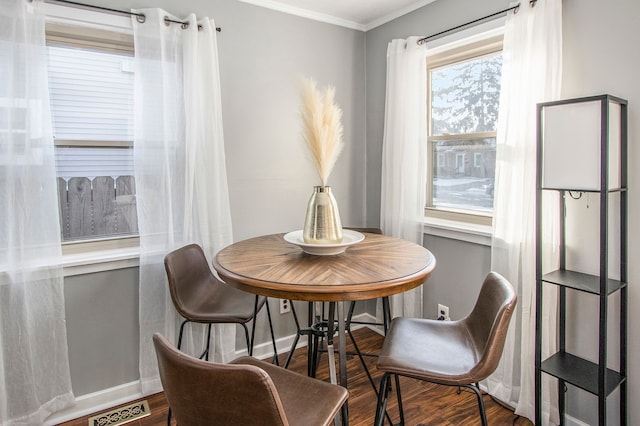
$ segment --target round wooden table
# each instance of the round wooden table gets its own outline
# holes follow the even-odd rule
[[[401,293],[414,288],[424,283],[435,267],[437,261],[430,251],[415,243],[383,235],[365,233],[365,240],[347,248],[343,254],[327,256],[311,255],[303,252],[301,248],[285,241],[282,234],[266,235],[237,242],[221,250],[214,259],[213,265],[222,280],[229,285],[248,292],[269,297],[294,300],[336,302],[339,333],[339,361],[340,385],[347,387],[344,301],[371,299]],[[332,340],[329,340],[329,353],[332,382],[336,383]],[[343,424],[348,424],[348,415],[343,415]]]
[[[253,293],[276,298],[312,301],[346,301],[371,299],[400,293],[421,285],[435,268],[435,258],[428,250],[417,244],[404,240],[382,235],[365,233],[365,240],[349,247],[341,255],[321,256],[306,254],[297,246],[284,241],[283,234],[267,235],[249,239],[232,244],[219,252],[213,262],[214,267],[226,283],[240,289]]]

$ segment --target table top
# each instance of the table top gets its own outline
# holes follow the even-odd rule
[[[365,240],[347,248],[344,253],[330,256],[320,256],[304,253],[300,247],[285,241],[282,234],[266,235],[237,242],[223,249],[216,255],[213,264],[221,279],[231,286],[256,294],[278,298],[311,301],[345,301],[370,299],[404,292],[423,284],[435,267],[435,257],[425,248],[415,243],[388,236],[365,233]]]

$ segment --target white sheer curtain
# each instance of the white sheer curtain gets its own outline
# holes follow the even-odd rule
[[[0,0],[0,192],[0,358],[0,425],[39,424],[51,414],[73,404],[67,347],[60,232],[54,153],[48,89],[44,7],[42,1]]]
[[[398,39],[390,41],[387,52],[387,70],[385,115],[382,162],[381,209],[380,227],[386,235],[402,238],[422,245],[425,198],[426,170],[426,48],[417,44],[418,37],[411,37],[405,40]],[[421,286],[414,290],[391,297],[391,317],[400,316],[422,317],[423,312],[423,292]]]
[[[177,341],[176,329],[180,321],[171,301],[163,263],[164,256],[172,250],[192,242],[201,244],[210,262],[217,251],[233,241],[225,162],[215,24],[206,18],[197,22],[194,14],[188,17],[188,28],[183,29],[180,24],[165,25],[164,18],[177,19],[158,9],[137,10],[146,15],[146,23],[140,23],[133,17],[136,60],[135,136],[134,153],[140,244],[140,373],[143,392],[148,393],[160,389],[154,350],[151,339],[154,332],[161,332],[173,341]],[[212,336],[213,360],[225,362],[235,354],[235,325],[217,326]],[[202,350],[206,336],[203,326],[193,324],[187,327],[182,349],[193,355]]]
[[[517,311],[511,325],[502,360],[497,371],[488,381],[489,392],[502,400],[511,403],[517,402],[516,413],[534,420],[535,269],[536,103],[559,98],[562,67],[562,21],[561,0],[538,0],[534,7],[523,1],[517,13],[510,13],[506,22],[504,40],[502,82],[499,119],[497,135],[496,175],[491,269],[504,275],[515,287],[519,298]],[[543,330],[543,354],[549,354],[556,342],[555,324],[556,298],[547,290],[546,294]],[[557,410],[549,405],[557,402],[557,387],[546,384],[544,395],[546,400],[543,406],[545,423],[557,423]],[[551,218],[557,218],[557,207],[544,211]]]

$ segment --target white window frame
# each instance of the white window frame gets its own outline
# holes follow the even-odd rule
[[[432,69],[471,59],[493,54],[502,51],[503,28],[499,27],[470,37],[466,39],[458,40],[433,49],[427,56],[427,109],[428,113],[427,121],[429,127],[431,122],[431,90],[430,73]],[[431,128],[428,128],[427,171],[427,179],[425,217],[445,221],[488,226],[492,226],[492,214],[484,212],[449,208],[436,207],[432,205],[433,195],[433,166],[434,162],[432,144],[441,140],[460,140],[462,135],[447,135],[431,136]],[[463,133],[464,139],[496,138],[496,132]]]
[[[130,17],[116,15],[61,5],[46,3],[46,19],[47,43],[80,47],[92,47],[114,52],[127,52],[133,55],[133,31]],[[139,236],[122,236],[63,242],[62,248],[65,276],[75,275],[138,266],[139,244]],[[56,145],[75,146],[95,146],[95,141],[56,141]],[[131,145],[129,141],[122,141],[118,143],[109,143],[115,146]]]

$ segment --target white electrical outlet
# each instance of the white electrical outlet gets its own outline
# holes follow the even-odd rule
[[[448,321],[450,320],[449,311],[449,307],[441,304],[438,304],[438,314],[437,319],[439,320]]]
[[[284,314],[290,312],[291,310],[291,301],[286,299],[280,299],[280,314]]]

